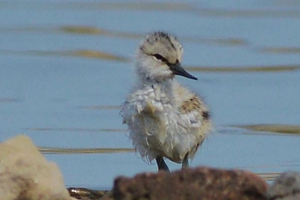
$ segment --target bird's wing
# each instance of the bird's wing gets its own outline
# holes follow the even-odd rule
[[[161,101],[155,99],[154,97],[155,95],[153,90],[149,89],[150,90],[139,90],[135,92],[128,96],[127,100],[124,104],[120,113],[122,117],[123,116],[125,124],[127,120],[132,120],[132,117],[142,113],[146,113],[149,115],[154,115],[155,112],[163,110],[163,106]]]

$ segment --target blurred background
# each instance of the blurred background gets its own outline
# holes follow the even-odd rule
[[[57,163],[63,174],[68,187],[86,187],[100,189],[110,189],[116,176],[132,176],[141,172],[157,172],[155,163],[147,163],[140,158],[139,154],[134,152],[126,128],[119,114],[120,108],[134,82],[133,63],[136,48],[147,33],[158,30],[166,31],[177,36],[184,48],[183,66],[200,80],[194,81],[177,77],[180,82],[203,96],[212,113],[214,131],[203,144],[191,163],[192,167],[201,166],[244,169],[259,173],[269,174],[291,170],[300,170],[300,91],[300,2],[295,0],[257,0],[239,1],[233,0],[219,1],[215,0],[163,1],[149,1],[31,0],[0,1],[0,142],[19,134],[25,134],[29,136],[49,160]],[[180,170],[180,165],[168,162],[172,170]]]

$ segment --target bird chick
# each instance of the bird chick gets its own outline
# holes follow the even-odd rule
[[[124,121],[128,126],[130,132],[129,136],[131,139],[136,150],[140,152],[141,156],[151,161],[155,159],[159,170],[169,170],[163,158],[167,158],[172,161],[178,163],[182,163],[182,168],[188,167],[189,163],[189,159],[193,158],[198,148],[202,143],[209,132],[211,128],[211,124],[209,112],[201,98],[186,88],[182,86],[175,80],[174,76],[179,75],[191,79],[198,80],[196,78],[181,67],[183,48],[176,38],[164,32],[155,32],[148,35],[138,48],[135,63],[135,69],[137,76],[137,81],[132,91],[128,96],[124,104],[120,113]]]

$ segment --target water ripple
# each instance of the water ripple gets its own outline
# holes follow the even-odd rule
[[[292,134],[300,134],[300,127],[299,125],[295,125],[277,124],[254,124],[252,125],[240,125],[236,126],[236,127],[249,129],[254,131],[265,132],[273,132],[277,133]]]
[[[130,61],[126,58],[121,56],[114,55],[110,53],[99,51],[89,50],[83,49],[85,50],[80,50],[60,51],[51,51],[31,50],[22,51],[10,50],[0,50],[0,54],[9,54],[26,55],[45,56],[64,56],[77,57],[81,57],[97,59],[110,60],[115,61],[126,62]]]
[[[184,68],[190,71],[194,71],[211,72],[233,73],[236,72],[276,72],[293,71],[298,70],[300,69],[300,65],[284,65],[280,66],[260,66],[246,67],[242,66],[230,67],[212,67],[192,66],[187,66]]]
[[[45,128],[31,127],[33,128],[28,128],[25,130],[30,131],[52,131],[69,132],[126,132],[126,129],[96,129],[80,128]]]
[[[42,147],[38,147],[39,151],[45,154],[89,154],[108,153],[119,153],[130,152],[134,152],[134,149],[132,148],[58,148]]]

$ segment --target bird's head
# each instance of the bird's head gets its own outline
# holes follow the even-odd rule
[[[179,75],[188,78],[192,79],[197,80],[197,78],[193,76],[181,67],[182,56],[183,54],[183,49],[181,45],[176,38],[166,33],[162,32],[156,32],[149,34],[139,47],[137,55],[137,62],[136,64],[138,73],[142,78],[157,81],[162,81],[174,78],[174,75]]]

